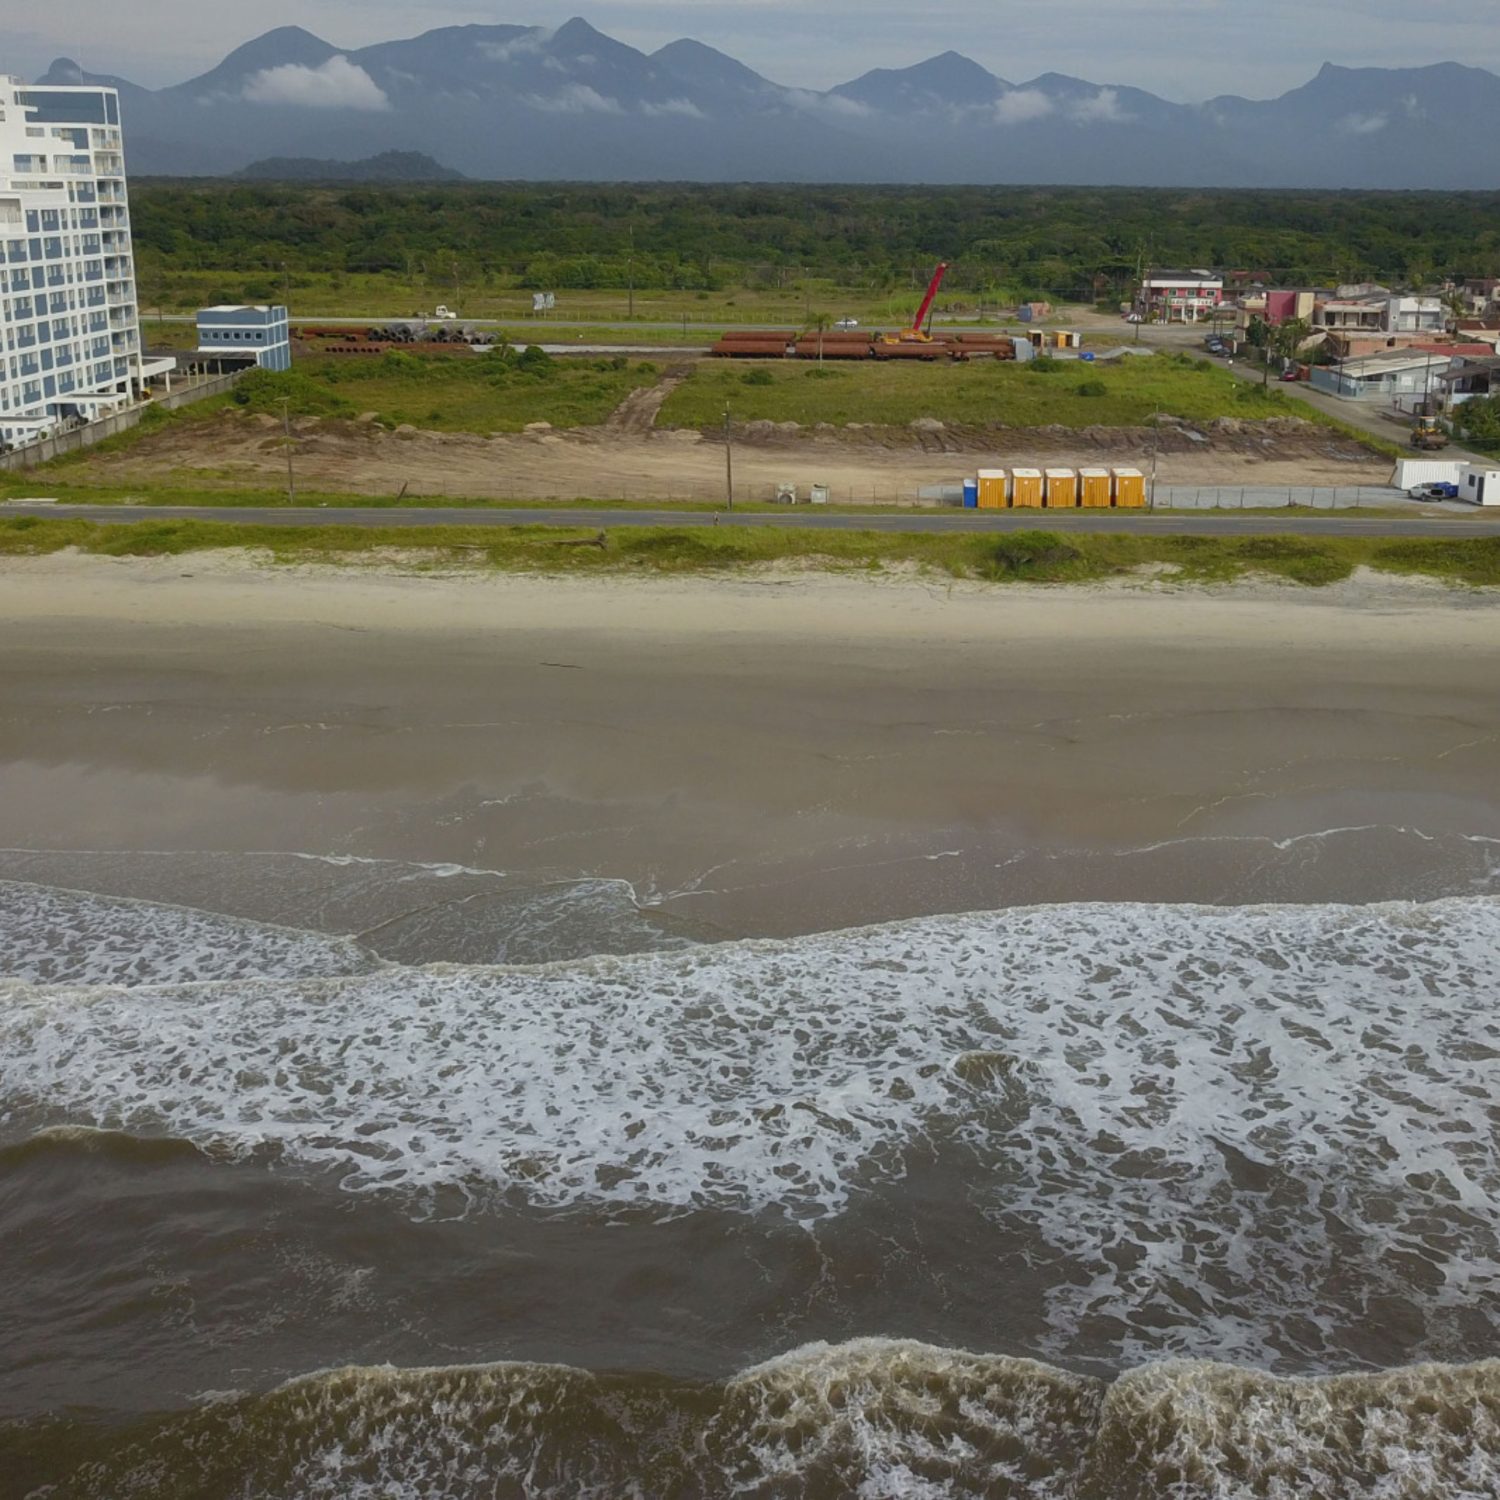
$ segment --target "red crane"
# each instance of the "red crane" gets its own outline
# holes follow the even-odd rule
[[[924,328],[938,291],[949,265],[945,262],[939,262],[930,281],[913,323],[898,334],[884,336],[883,342],[890,343],[920,342],[925,343],[931,342],[931,335]]]

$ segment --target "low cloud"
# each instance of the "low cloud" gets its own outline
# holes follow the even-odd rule
[[[535,28],[508,42],[479,42],[476,48],[481,55],[498,62],[507,62],[519,57],[533,55],[542,50],[554,33],[544,28]]]
[[[1357,136],[1373,135],[1384,129],[1388,123],[1388,116],[1384,113],[1351,113],[1340,118],[1335,127],[1342,133]]]
[[[1090,98],[1078,101],[1071,110],[1073,119],[1080,124],[1121,123],[1128,121],[1131,117],[1120,106],[1117,89],[1103,88]]]
[[[257,104],[307,108],[382,111],[390,108],[390,100],[366,71],[338,54],[316,68],[298,64],[287,64],[257,72],[247,79],[243,88],[243,98]]]
[[[624,110],[618,101],[601,95],[591,87],[581,84],[570,84],[554,95],[546,97],[534,95],[525,96],[524,102],[532,108],[550,113],[583,115],[588,114],[623,114]]]
[[[675,98],[659,103],[644,102],[640,105],[641,113],[649,117],[672,116],[680,116],[699,119],[705,118],[704,112],[690,100],[683,98]]]
[[[1034,89],[1018,89],[1005,93],[994,103],[993,110],[994,118],[998,123],[1007,125],[1024,123],[1041,119],[1051,114],[1055,107],[1053,100],[1046,94]]]
[[[859,101],[839,94],[793,89],[786,92],[787,101],[795,108],[811,113],[820,113],[848,117],[865,117],[873,112],[869,106]]]

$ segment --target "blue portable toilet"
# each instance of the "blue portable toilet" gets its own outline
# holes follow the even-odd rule
[[[962,503],[964,508],[977,508],[978,502],[979,487],[977,478],[963,480],[963,496]]]

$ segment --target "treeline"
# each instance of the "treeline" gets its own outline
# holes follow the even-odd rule
[[[1279,283],[1320,285],[1369,279],[1397,285],[1423,284],[1438,276],[1500,276],[1500,193],[1415,193],[1029,188],[489,184],[347,186],[140,180],[132,190],[134,230],[142,277],[162,279],[175,271],[220,271],[263,280],[268,296],[288,273],[359,274],[557,290],[623,288],[701,290],[787,285],[805,276],[883,292],[908,287],[940,257],[953,262],[950,285],[957,290],[1075,298],[1113,298],[1126,293],[1142,264],[1215,266],[1268,272]]]

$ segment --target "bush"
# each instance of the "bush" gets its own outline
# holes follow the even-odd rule
[[[769,370],[763,369],[756,369],[745,373],[741,377],[741,383],[746,386],[768,387],[774,384],[774,378]]]
[[[1082,397],[1095,398],[1108,396],[1108,388],[1104,381],[1098,380],[1089,380],[1081,383],[1076,387],[1076,394]]]
[[[1053,373],[1062,368],[1062,362],[1050,356],[1043,355],[1033,358],[1028,365],[1029,370],[1036,373]]]
[[[283,401],[287,402],[290,413],[296,415],[334,415],[351,411],[351,404],[322,383],[296,370],[278,371],[255,369],[243,375],[234,388],[233,401],[248,410],[280,415]]]
[[[516,367],[530,374],[544,377],[553,373],[556,367],[556,361],[539,345],[528,345],[516,359]]]
[[[1083,553],[1054,534],[1037,531],[1020,531],[1005,535],[997,540],[989,556],[981,562],[978,571],[981,577],[1043,580],[1068,576],[1077,572]]]

